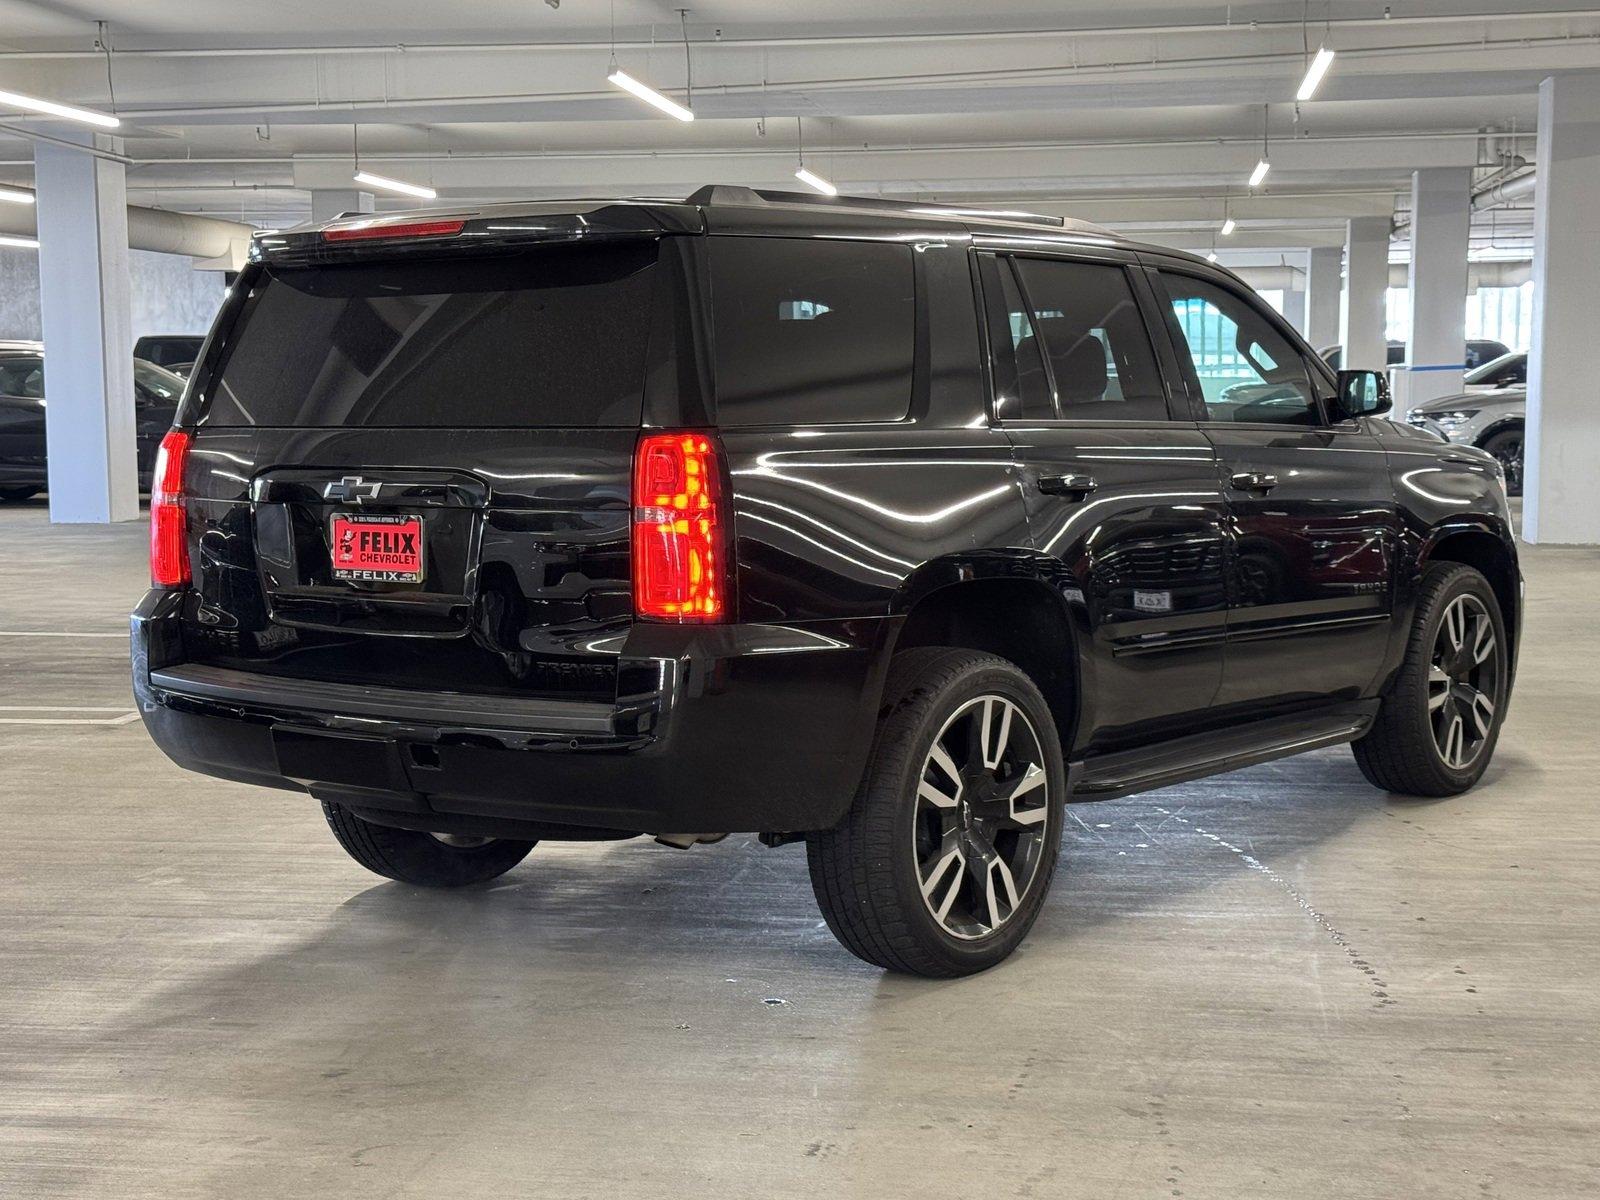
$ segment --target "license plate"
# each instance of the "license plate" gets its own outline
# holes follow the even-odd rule
[[[414,515],[355,515],[335,514],[331,524],[332,575],[337,580],[391,583],[420,583],[423,578],[423,534],[421,517]]]

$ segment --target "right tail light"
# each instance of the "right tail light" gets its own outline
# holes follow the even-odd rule
[[[722,495],[720,451],[711,434],[694,431],[643,434],[637,443],[633,477],[632,555],[634,606],[637,616],[677,622],[709,622],[725,619],[729,518]]]

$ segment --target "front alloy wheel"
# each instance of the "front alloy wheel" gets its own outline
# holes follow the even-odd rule
[[[1494,622],[1485,603],[1475,595],[1466,592],[1447,603],[1435,640],[1429,673],[1429,710],[1435,745],[1444,763],[1453,770],[1465,770],[1481,754],[1493,733],[1500,679],[1500,659]]]
[[[1481,776],[1493,754],[1510,687],[1510,662],[1506,632],[1496,595],[1484,575],[1466,564],[1439,561],[1429,566],[1420,582],[1407,651],[1370,730],[1352,746],[1359,767],[1370,782],[1388,791],[1419,796],[1449,796],[1468,790]]]

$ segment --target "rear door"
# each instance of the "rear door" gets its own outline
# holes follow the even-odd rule
[[[1257,297],[1222,274],[1174,265],[1163,266],[1153,281],[1163,294],[1167,323],[1201,428],[1217,451],[1227,492],[1232,534],[1229,561],[1230,604],[1226,666],[1219,704],[1297,704],[1325,698],[1354,698],[1369,692],[1387,647],[1398,515],[1384,451],[1360,421],[1329,421],[1330,384],[1271,310]]]
[[[629,554],[630,474],[651,360],[654,317],[666,310],[658,238],[575,246],[552,245],[485,255],[373,258],[256,270],[221,348],[195,377],[197,425],[188,481],[197,593],[185,640],[191,659],[229,668],[352,684],[396,682],[440,690],[603,696],[614,694],[616,654],[631,622]]]
[[[1224,573],[1225,510],[1211,444],[1192,422],[1175,418],[1140,294],[1146,285],[1129,258],[1110,254],[1072,260],[1022,253],[980,255],[997,414],[1012,443],[1022,479],[1033,545],[1048,560],[1063,593],[1082,615],[1088,634],[1081,656],[1079,753],[1107,750],[1173,736],[1211,704],[1220,685],[1226,616]]]

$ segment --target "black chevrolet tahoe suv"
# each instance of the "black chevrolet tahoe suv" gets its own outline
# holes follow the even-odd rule
[[[1513,681],[1522,587],[1501,478],[1491,457],[1390,421],[1379,375],[1333,371],[1236,277],[1191,255],[1129,242],[1088,223],[714,186],[682,201],[535,203],[343,219],[260,236],[203,349],[163,453],[152,506],[152,588],[133,617],[133,683],[147,730],[178,765],[223,778],[310,793],[348,854],[377,874],[427,887],[482,883],[517,865],[538,841],[654,836],[680,847],[752,831],[770,846],[804,840],[817,901],[840,942],[869,963],[937,977],[973,972],[1004,959],[1036,918],[1056,866],[1066,804],[1115,797],[1347,742],[1368,779],[1390,791],[1440,797],[1470,788],[1490,761]]]

